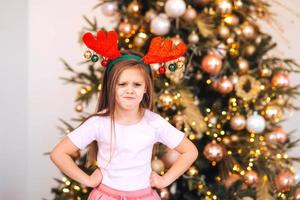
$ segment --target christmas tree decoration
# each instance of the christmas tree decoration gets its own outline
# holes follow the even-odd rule
[[[205,157],[207,159],[212,162],[214,161],[217,162],[223,159],[224,155],[224,150],[220,144],[219,145],[216,141],[212,141],[214,142],[209,143],[204,147],[203,154]]]
[[[91,59],[92,55],[92,52],[89,50],[88,50],[84,52],[84,58],[87,60]]]
[[[134,38],[134,45],[138,48],[139,48],[143,47],[148,39],[148,35],[146,33],[142,32],[138,33]]]
[[[238,67],[238,72],[237,72],[239,76],[246,74],[248,72],[249,68],[249,64],[247,60],[240,57],[237,61]]]
[[[244,22],[241,26],[242,36],[246,39],[254,39],[256,36],[256,31],[254,27],[248,22]]]
[[[202,59],[201,64],[201,69],[205,72],[211,75],[215,75],[219,73],[221,71],[222,67],[222,60],[219,55],[218,55],[214,53],[209,53]]]
[[[198,34],[194,31],[192,32],[191,33],[188,37],[188,39],[189,43],[193,44],[197,44],[199,42],[199,38],[200,39]]]
[[[120,23],[118,27],[118,32],[119,30],[120,34],[125,36],[126,37],[131,37],[133,28],[132,24],[129,23],[128,20],[124,20],[124,21]]]
[[[266,139],[268,142],[272,144],[272,143],[279,144],[283,144],[288,141],[288,136],[287,132],[283,130],[283,129],[279,127],[274,127],[276,128],[273,128],[271,132],[267,134]]]
[[[297,188],[294,193],[294,199],[296,200],[300,200],[300,189],[298,188]]]
[[[109,59],[102,59],[101,64],[104,68],[105,67],[107,66],[109,61],[107,60]]]
[[[192,177],[197,176],[199,172],[197,168],[194,166],[192,166],[188,169],[187,174],[187,175]]]
[[[280,71],[276,73],[275,73],[272,78],[271,82],[273,87],[278,87],[287,88],[289,85],[289,78],[287,74],[284,72]]]
[[[136,1],[131,2],[128,7],[128,13],[134,16],[138,16],[140,14],[142,7],[142,6],[139,2],[135,0]]]
[[[246,118],[242,115],[235,115],[235,116],[231,118],[230,122],[230,126],[233,130],[237,131],[241,131],[242,130],[246,127]]]
[[[244,49],[244,54],[246,57],[250,57],[251,56],[255,53],[256,49],[256,46],[252,44],[249,44],[245,46]]]
[[[218,80],[217,89],[221,94],[229,94],[233,89],[233,85],[230,79],[229,79],[225,76],[224,76]]]
[[[218,33],[221,38],[225,39],[229,38],[229,37],[231,33],[230,29],[224,24],[223,24],[219,26],[218,29]]]
[[[285,170],[287,171],[281,171],[276,175],[275,180],[275,185],[277,189],[278,190],[282,192],[286,192],[290,190],[295,184],[295,178],[294,174],[289,171]]]
[[[185,67],[185,59],[184,57],[180,57],[175,61],[166,62],[165,65],[168,66],[165,72],[166,77],[168,77],[173,83],[178,84],[182,81],[184,77]]]
[[[176,18],[180,17],[185,14],[186,8],[186,4],[184,0],[167,0],[164,7],[165,11],[165,12],[168,16],[172,18]]]
[[[172,107],[173,105],[173,96],[167,91],[164,92],[164,93],[159,96],[159,102],[161,106],[165,109],[168,109]]]
[[[252,76],[248,75],[244,75],[239,78],[239,82],[235,85],[236,95],[246,101],[257,98],[258,95],[260,91],[260,82],[256,80]],[[248,85],[249,85],[247,90],[245,89],[247,84]]]
[[[118,13],[118,7],[117,2],[113,1],[109,2],[104,3],[101,7],[101,10],[103,14],[104,15],[109,17],[113,16]]]
[[[160,159],[156,158],[153,160],[152,159],[151,166],[152,170],[157,173],[160,174],[165,170],[165,168],[164,164]]]
[[[248,131],[252,133],[262,133],[265,129],[266,125],[266,121],[265,120],[262,116],[255,112],[254,114],[247,118],[247,124],[246,126]]]
[[[197,15],[197,12],[196,11],[193,7],[189,5],[186,10],[183,16],[182,16],[185,21],[190,23],[193,22],[193,19],[194,21]]]
[[[265,68],[260,68],[259,71],[260,76],[263,77],[270,77],[272,74],[272,70],[268,68],[267,68],[263,67]]]
[[[75,107],[75,111],[78,112],[82,112],[83,111],[83,107],[81,103],[77,104]]]
[[[230,26],[235,26],[239,25],[239,19],[236,15],[232,14],[225,14],[224,17],[223,21],[226,22],[224,23]]]
[[[231,13],[231,12],[233,8],[233,6],[230,0],[217,0],[216,3],[217,11],[218,11],[223,14],[227,13]]]
[[[272,122],[277,122],[282,119],[283,113],[280,107],[275,105],[268,105],[265,109],[263,113],[264,117],[268,120]]]
[[[92,62],[97,62],[99,60],[99,56],[95,54],[94,55],[93,54],[91,58]]]
[[[146,22],[150,23],[152,19],[153,20],[157,15],[158,14],[154,11],[156,10],[151,9],[147,11],[145,15],[145,18]]]
[[[252,170],[248,171],[247,171],[244,176],[243,179],[244,177],[244,182],[249,186],[253,186],[257,184],[258,180],[258,176],[256,172]]]
[[[159,15],[155,17],[151,20],[150,29],[153,34],[158,35],[163,35],[168,34],[171,26],[171,24],[168,18],[165,14],[159,14]]]

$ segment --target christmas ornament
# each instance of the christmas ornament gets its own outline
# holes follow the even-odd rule
[[[283,130],[283,129],[279,127],[275,127],[271,132],[266,135],[266,140],[271,143],[279,144],[283,144],[288,140],[288,136],[287,132]]]
[[[265,109],[263,113],[265,118],[270,121],[273,122],[277,122],[282,118],[283,114],[283,112],[280,106],[274,105],[268,105]]]
[[[194,44],[198,43],[199,41],[199,35],[194,31],[192,31],[190,35],[189,34],[188,39],[189,43]]]
[[[83,111],[83,107],[81,103],[77,104],[75,107],[75,111],[78,112],[82,112]]]
[[[139,15],[142,8],[141,4],[135,0],[136,1],[131,2],[128,7],[128,13],[132,15],[137,16]]]
[[[91,58],[92,62],[96,62],[100,59],[99,58],[95,53],[94,56],[93,54]]]
[[[145,19],[147,23],[148,21],[148,23],[157,16],[157,12],[156,14],[155,10],[151,9],[147,11],[145,15]]]
[[[162,66],[161,63],[152,63],[154,64],[150,64],[151,69],[154,71],[158,71],[161,66]]]
[[[180,153],[175,150],[169,149],[171,148],[166,148],[166,150],[164,154],[161,159],[163,161],[166,168],[167,169],[169,169],[174,163],[178,158],[180,155]]]
[[[192,177],[197,176],[199,172],[197,168],[194,166],[192,166],[188,169],[187,174],[187,175]]]
[[[282,192],[286,192],[290,190],[295,184],[295,178],[294,174],[289,171],[282,171],[278,173],[275,178],[275,185],[278,190]]]
[[[251,44],[247,44],[249,45],[245,45],[244,49],[244,53],[246,57],[251,56],[255,53],[256,49],[255,45]]]
[[[151,166],[152,170],[159,174],[165,170],[165,168],[164,164],[160,159],[156,158],[153,160],[152,159]]]
[[[237,26],[239,23],[239,19],[236,15],[232,14],[225,14],[223,20],[225,23],[226,24],[230,26]]]
[[[164,66],[160,66],[158,70],[160,74],[165,74],[166,70]]]
[[[84,56],[85,59],[87,60],[91,59],[92,55],[92,52],[90,50],[86,50],[88,51],[85,51]]]
[[[108,2],[104,3],[101,7],[101,10],[103,14],[104,15],[109,17],[114,15],[119,12],[116,11],[118,10],[118,6],[116,1],[111,1],[113,2]]]
[[[272,74],[272,70],[268,68],[260,68],[259,71],[260,76],[263,77],[270,77]]]
[[[249,64],[247,60],[240,57],[237,61],[238,67],[238,72],[237,72],[239,76],[246,74],[249,70]]]
[[[233,85],[236,85],[239,81],[239,76],[236,74],[234,73],[229,77]]]
[[[238,131],[239,131],[243,130],[246,126],[246,118],[242,115],[237,115],[233,117],[232,117],[230,121],[230,126],[233,130]]]
[[[165,12],[169,17],[173,18],[177,18],[183,15],[185,15],[184,14],[186,10],[186,5],[185,1],[181,0],[167,0],[164,8]]]
[[[159,102],[161,106],[165,109],[171,108],[173,104],[173,98],[171,94],[167,91],[164,92],[164,93],[159,96]]]
[[[124,21],[120,23],[118,27],[118,31],[126,37],[131,37],[132,33],[130,32],[133,30],[133,26],[128,22],[129,21],[125,19]]]
[[[201,69],[211,75],[215,75],[219,73],[221,71],[222,67],[222,60],[219,55],[218,55],[214,53],[209,53],[202,59],[201,64]]]
[[[143,47],[148,39],[148,35],[146,33],[142,32],[138,33],[134,38],[134,45],[138,48],[139,48]]]
[[[165,72],[166,75],[173,83],[178,84],[182,81],[184,77],[185,67],[185,57],[181,56],[183,57],[181,57],[174,61],[167,62],[166,61],[165,66],[168,66]]]
[[[225,76],[224,76],[218,80],[217,88],[218,92],[220,92],[222,94],[229,94],[233,89],[233,85],[231,81]]]
[[[216,3],[217,9],[216,7],[217,11],[218,11],[222,13],[222,14],[229,13],[231,12],[233,7],[231,1],[227,0],[217,0]]]
[[[193,22],[193,21],[196,17],[197,16],[197,12],[194,8],[189,5],[183,16],[183,19],[188,22]]]
[[[239,10],[243,7],[243,3],[242,0],[236,0],[232,3],[234,3],[234,8],[235,10]]]
[[[230,29],[225,25],[223,24],[219,26],[218,29],[218,33],[221,38],[225,39],[229,38],[230,34]]]
[[[273,87],[278,87],[287,88],[289,85],[289,79],[288,75],[284,72],[282,71],[280,71],[274,74],[272,78],[271,83]]]
[[[239,42],[230,42],[232,43],[228,44],[228,49],[229,53],[232,57],[236,57],[239,56],[240,53],[239,50],[240,45]]]
[[[159,195],[162,200],[169,200],[170,196],[169,190],[167,188],[163,188],[159,190]]]
[[[262,133],[264,130],[266,126],[266,123],[264,118],[256,112],[252,115],[253,116],[248,117],[247,122],[247,130],[252,133]]]
[[[104,59],[101,61],[101,65],[104,67],[106,67],[107,66],[109,61],[107,60],[109,59]]]
[[[256,31],[253,25],[252,26],[249,22],[245,22],[241,25],[241,29],[242,35],[245,39],[254,39],[256,36]]]
[[[257,98],[258,95],[260,91],[260,82],[256,80],[256,79],[249,75],[244,75],[239,78],[239,82],[235,85],[236,95],[246,101]],[[247,87],[247,91],[246,89]]]
[[[165,14],[159,14],[158,16],[154,17],[151,21],[150,26],[150,30],[153,34],[158,35],[164,35],[168,33],[170,29],[171,24],[168,18]]]
[[[258,180],[258,176],[256,172],[252,170],[248,171],[247,171],[244,176],[243,179],[244,177],[244,182],[249,186],[253,186],[257,184]]]
[[[300,188],[297,188],[294,193],[294,199],[296,200],[300,200]]]
[[[214,161],[217,162],[223,159],[224,155],[224,151],[221,145],[217,143],[215,142],[217,141],[213,141],[209,143],[205,146],[205,147],[203,151],[204,156],[210,161]]]

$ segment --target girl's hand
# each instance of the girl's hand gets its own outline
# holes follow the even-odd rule
[[[158,175],[156,172],[152,171],[150,177],[150,183],[151,187],[155,187],[159,189],[161,189],[166,187],[170,184],[166,183],[166,181],[163,176]]]
[[[99,185],[102,181],[103,176],[100,170],[101,169],[96,169],[89,177],[87,186],[90,187],[94,188],[95,187]]]

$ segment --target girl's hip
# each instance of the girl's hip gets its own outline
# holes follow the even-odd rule
[[[155,190],[151,187],[139,190],[133,191],[122,191],[111,188],[103,184],[100,184],[100,185],[93,189],[89,196],[88,200],[161,200],[161,199]]]

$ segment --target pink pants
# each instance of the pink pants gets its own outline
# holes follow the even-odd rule
[[[150,187],[148,188],[135,191],[124,191],[116,190],[105,185],[101,184],[100,185],[93,189],[90,194],[88,198],[88,200],[162,200],[154,189]]]

